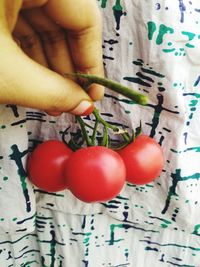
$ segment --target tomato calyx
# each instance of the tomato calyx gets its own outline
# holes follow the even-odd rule
[[[104,146],[112,149],[117,151],[127,146],[131,143],[135,141],[135,139],[142,133],[142,129],[141,120],[139,126],[134,130],[127,130],[125,126],[120,128],[115,124],[105,120],[102,116],[97,108],[94,108],[93,112],[86,119],[90,118],[90,124],[86,123],[84,118],[80,116],[75,116],[76,121],[79,125],[79,128],[75,134],[70,132],[71,136],[70,140],[66,143],[65,137],[69,132],[70,126],[62,133],[62,141],[64,142],[74,151],[86,146],[88,147],[95,146]]]

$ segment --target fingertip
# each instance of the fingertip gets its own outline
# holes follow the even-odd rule
[[[104,96],[105,89],[104,86],[102,86],[97,84],[93,84],[89,86],[88,91],[89,96],[91,97],[93,101],[97,101],[102,99]]]
[[[87,92],[89,96],[90,96],[93,101],[97,101],[102,99],[104,97],[105,87],[100,84],[96,83],[90,83],[89,86],[87,88]],[[96,67],[82,69],[79,72],[84,74],[97,76],[98,77],[105,77],[104,72],[104,70],[102,62],[101,62],[95,66]],[[89,81],[90,82],[90,78]]]
[[[82,100],[74,109],[70,111],[68,111],[74,115],[83,116],[84,116],[88,115],[92,113],[94,109],[94,103],[91,101],[87,100]]]

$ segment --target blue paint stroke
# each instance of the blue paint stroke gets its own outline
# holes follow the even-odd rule
[[[184,12],[186,11],[186,7],[183,2],[183,0],[179,0],[179,9],[181,13],[181,17],[180,22],[183,23],[184,21]]]
[[[194,87],[195,87],[199,84],[200,80],[200,76],[199,75],[196,81],[195,80]]]
[[[156,3],[156,10],[159,10],[161,7],[160,3]]]

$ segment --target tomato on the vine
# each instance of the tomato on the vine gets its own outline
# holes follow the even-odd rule
[[[160,174],[163,168],[164,162],[163,152],[161,146],[152,138],[146,135],[142,134],[137,137],[133,142],[129,144],[124,148],[120,149],[118,152],[124,161],[126,168],[126,180],[131,183],[136,184],[146,184],[152,181],[157,178]]]
[[[64,173],[63,169],[64,165],[73,151],[63,142],[58,140],[48,140],[38,145],[29,157],[27,166],[29,179],[30,179],[32,183],[41,189],[46,190],[44,191],[54,192],[66,189],[67,187],[64,177]]]
[[[115,197],[118,195],[125,183],[126,172],[124,163],[122,159],[117,152],[105,147],[101,146],[94,146],[90,147],[82,148],[72,154],[68,160],[65,165],[65,174],[66,182],[70,191],[79,199],[85,202],[107,201]]]

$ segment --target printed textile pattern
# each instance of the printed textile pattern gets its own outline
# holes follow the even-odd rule
[[[62,134],[68,127],[72,133],[78,130],[73,115],[64,114],[57,118],[49,116],[41,111],[17,107],[12,105],[0,106],[0,247],[0,266],[63,267],[119,267],[123,266],[138,267],[161,267],[169,266],[200,267],[200,141],[199,132],[200,118],[199,114],[200,82],[199,60],[200,56],[200,5],[198,0],[97,0],[103,19],[103,57],[106,77],[117,81],[147,95],[149,99],[147,106],[140,106],[122,96],[107,89],[104,99],[96,104],[105,120],[109,121],[128,130],[138,127],[141,120],[143,132],[156,139],[163,148],[165,161],[162,173],[154,182],[140,186],[127,183],[117,197],[105,203],[86,204],[78,200],[67,190],[55,193],[49,193],[36,188],[28,181],[25,167],[28,149],[45,140],[62,138]],[[90,124],[92,118],[88,116],[83,119]]]

